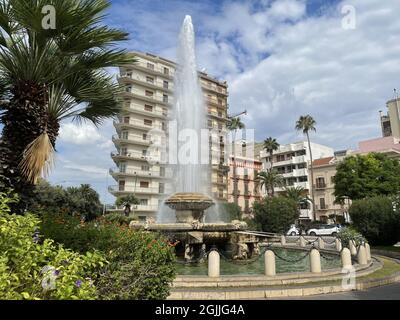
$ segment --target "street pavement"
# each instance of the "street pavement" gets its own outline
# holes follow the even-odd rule
[[[353,291],[340,293],[328,294],[317,295],[304,297],[294,298],[296,297],[284,299],[287,300],[400,300],[400,282],[392,284],[373,288],[367,290],[359,291]]]

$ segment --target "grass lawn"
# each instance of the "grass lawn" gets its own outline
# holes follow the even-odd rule
[[[388,246],[374,246],[370,249],[383,250],[395,252],[399,252],[400,254],[400,247]]]

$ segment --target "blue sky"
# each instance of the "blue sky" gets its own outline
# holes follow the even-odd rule
[[[191,14],[195,26],[198,66],[214,76],[228,81],[230,95],[229,102],[231,114],[247,108],[249,114],[242,118],[247,127],[255,129],[256,138],[260,140],[270,136],[276,137],[281,144],[301,140],[303,136],[294,130],[295,121],[301,114],[311,114],[317,122],[317,133],[312,136],[313,141],[331,146],[335,149],[356,148],[358,141],[380,136],[378,110],[385,110],[385,102],[393,96],[393,88],[399,88],[400,56],[400,45],[398,38],[400,31],[400,0],[350,0],[346,1],[300,0],[219,1],[151,0],[112,0],[112,6],[106,19],[108,25],[130,32],[130,40],[123,44],[124,48],[150,52],[174,60],[178,33],[185,14]],[[86,124],[82,127],[69,123],[63,123],[57,146],[58,150],[56,165],[49,181],[67,186],[82,183],[91,183],[107,203],[114,200],[106,190],[107,185],[115,183],[107,173],[109,168],[114,165],[110,158],[110,152],[114,150],[111,140],[114,130],[110,121],[98,129]],[[346,5],[351,5],[355,10],[355,28],[349,29],[342,26],[345,21],[341,9]]]

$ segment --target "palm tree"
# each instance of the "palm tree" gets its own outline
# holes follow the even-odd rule
[[[301,205],[303,204],[307,204],[310,199],[309,198],[307,195],[305,195],[306,192],[304,188],[300,186],[295,186],[297,187],[285,187],[285,191],[284,196],[293,200],[298,204],[300,210]]]
[[[274,187],[283,185],[283,179],[281,175],[275,169],[271,169],[273,170],[259,172],[256,178],[256,179],[259,183],[261,189],[264,185],[269,198],[274,196]]]
[[[127,39],[126,33],[100,25],[105,13],[110,4],[108,0],[50,0],[55,12],[55,29],[43,28],[43,8],[49,5],[49,0],[0,0],[0,27],[3,31],[0,35],[0,103],[1,121],[4,125],[0,147],[0,161],[7,186],[14,188],[18,192],[27,195],[40,176],[49,170],[59,131],[61,120],[72,119],[78,122],[87,121],[99,125],[107,118],[117,115],[120,105],[116,98],[120,88],[103,68],[132,63],[134,59],[127,55],[125,51],[112,48],[115,43]]]
[[[311,180],[310,187],[312,202],[313,211],[313,215],[314,221],[316,220],[315,199],[314,192],[314,188],[313,183],[314,185],[313,166],[313,160],[309,134],[310,131],[316,131],[315,124],[316,126],[316,122],[310,115],[306,115],[304,116],[300,116],[300,117],[296,123],[295,129],[299,131],[302,131],[304,135],[305,134],[307,138],[310,157],[310,166]]]
[[[269,153],[270,159],[270,163],[271,165],[269,170],[272,170],[273,166],[273,152],[277,150],[278,149],[280,144],[277,142],[275,138],[270,137],[265,140],[264,141],[263,145],[265,150]],[[274,193],[273,186],[272,187],[272,193]]]
[[[129,215],[131,212],[131,206],[139,204],[139,200],[138,199],[135,195],[131,194],[128,195],[119,197],[118,197],[115,202],[116,205],[119,206],[123,206],[124,208],[124,212],[125,216],[129,216]]]
[[[236,172],[236,136],[237,130],[241,130],[245,127],[244,123],[242,123],[239,117],[234,117],[236,118],[231,118],[227,124],[227,126],[228,130],[233,131],[232,147],[233,157],[233,171],[234,189],[233,194],[234,198],[234,202],[237,206],[238,204],[238,184]]]

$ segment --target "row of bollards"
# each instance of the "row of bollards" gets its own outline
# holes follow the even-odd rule
[[[337,238],[335,245],[337,250],[340,251],[340,255],[342,268],[348,269],[352,267],[352,255],[357,257],[357,261],[359,265],[367,265],[371,258],[370,247],[368,243],[362,244],[356,248],[355,243],[351,240],[349,244],[349,248],[342,248],[342,242]],[[212,250],[208,256],[208,277],[220,277],[220,255],[217,250]],[[266,250],[264,255],[265,271],[265,276],[276,276],[276,264],[275,253],[271,250]],[[309,255],[310,263],[310,273],[322,273],[321,263],[321,259],[319,250],[315,248],[312,248]],[[302,242],[300,237],[300,245],[303,246]]]

